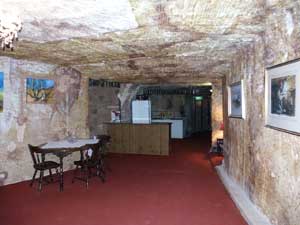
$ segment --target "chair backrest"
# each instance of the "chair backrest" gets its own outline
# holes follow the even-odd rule
[[[101,148],[102,143],[100,139],[99,142],[95,144],[89,144],[85,146],[84,145],[85,154],[81,156],[83,158],[88,161],[92,163],[97,163],[99,160],[101,156],[100,154]]]
[[[103,144],[105,144],[109,142],[110,142],[111,136],[107,135],[97,135],[96,137],[101,140]]]
[[[41,148],[37,146],[35,146],[28,144],[28,149],[29,147],[30,152],[34,165],[36,165],[45,161],[45,154]]]
[[[98,135],[96,136],[100,141],[101,139],[101,151],[104,155],[105,154],[109,151],[109,145],[111,140],[111,136],[107,135]]]

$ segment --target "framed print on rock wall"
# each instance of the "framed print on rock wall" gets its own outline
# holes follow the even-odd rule
[[[265,83],[266,85],[265,89],[266,93],[265,97],[266,113],[266,125],[269,127],[282,130],[291,133],[300,134],[300,91],[299,87],[300,83],[300,59],[292,61],[271,67],[267,69],[266,79]]]
[[[245,119],[245,111],[246,103],[245,105],[244,86],[244,82],[242,79],[241,81],[231,84],[228,88],[228,113],[229,117],[244,119]]]
[[[26,102],[29,103],[39,103],[50,104],[54,102],[54,87],[55,83],[54,80],[45,79],[27,78],[26,81]]]

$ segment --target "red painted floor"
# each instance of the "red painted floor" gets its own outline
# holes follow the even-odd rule
[[[28,187],[29,182],[22,182],[17,184],[0,187],[0,225],[132,225],[247,225],[243,219],[222,184],[207,157],[207,152],[209,148],[209,134],[202,134],[202,137],[197,137],[181,141],[172,141],[172,154],[168,157],[163,157],[128,155],[110,155],[110,163],[113,171],[108,174],[108,181],[104,184],[96,177],[92,178],[88,191],[85,187],[83,182],[77,181],[73,184],[71,183],[72,173],[67,173],[65,177],[65,190],[62,194],[58,190],[58,183],[43,186],[43,190],[40,194],[36,189]]]

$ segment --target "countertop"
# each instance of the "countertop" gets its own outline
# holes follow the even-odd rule
[[[187,118],[174,117],[176,118],[152,118],[152,120],[184,120]]]
[[[152,122],[149,124],[134,123],[130,122],[104,122],[107,124],[126,124],[141,125],[153,125],[166,124],[170,124],[172,123],[167,121],[165,122]]]

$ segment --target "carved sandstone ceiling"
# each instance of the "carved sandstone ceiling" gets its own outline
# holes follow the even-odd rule
[[[81,71],[84,75],[131,82],[184,82],[187,78],[192,79],[208,78],[213,79],[221,77],[229,71],[232,58],[236,55],[239,50],[253,42],[255,36],[260,34],[263,30],[264,8],[263,0],[50,0],[1,0],[0,14],[18,13],[24,22],[24,27],[20,35],[20,39],[14,52],[0,52],[0,55],[23,59],[34,60],[59,65],[71,66]]]

